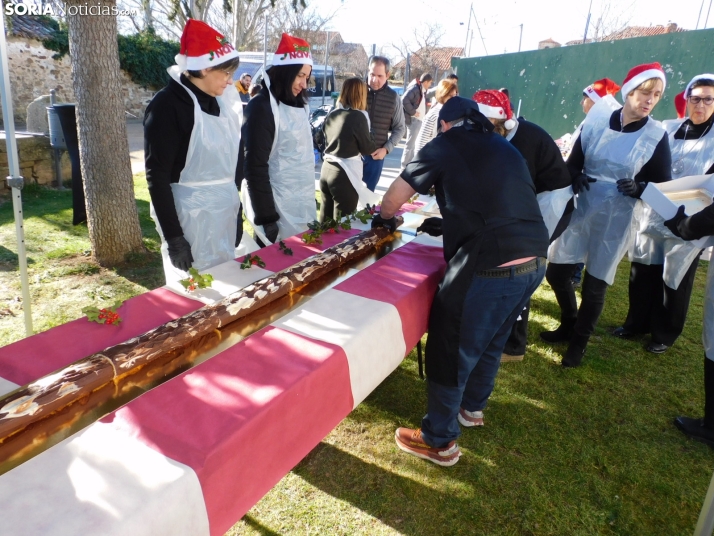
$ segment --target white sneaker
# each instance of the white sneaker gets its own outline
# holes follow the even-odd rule
[[[471,412],[460,408],[459,413],[457,417],[458,421],[461,425],[465,427],[484,426],[484,417],[482,411],[477,411]]]

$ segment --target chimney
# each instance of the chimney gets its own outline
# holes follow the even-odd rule
[[[666,33],[673,33],[677,32],[677,29],[678,27],[676,23],[668,23],[666,27]]]

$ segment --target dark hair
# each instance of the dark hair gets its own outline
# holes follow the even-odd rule
[[[500,88],[499,91],[506,95],[508,97],[510,97],[509,92],[507,88],[503,87],[504,88]]]
[[[432,75],[428,73],[423,73],[420,78],[420,82],[425,82],[432,81],[433,79]]]
[[[305,106],[308,102],[307,90],[303,90],[295,97],[292,92],[292,86],[304,64],[293,64],[289,65],[279,65],[271,66],[266,72],[270,79],[270,91],[277,100],[291,106]]]
[[[215,70],[229,71],[233,71],[237,70],[240,62],[240,60],[238,56],[227,61],[207,69],[208,71]],[[188,75],[194,78],[203,78],[204,76],[200,70],[187,70]]]
[[[710,79],[700,79],[698,80],[692,84],[686,97],[690,96],[692,90],[698,87],[714,87],[714,80]]]
[[[458,82],[458,77],[455,73],[450,73],[446,78],[446,79],[457,80]]]
[[[370,57],[369,64],[368,64],[370,68],[374,64],[379,64],[383,65],[385,69],[385,73],[388,74],[390,70],[390,60],[383,56],[373,55],[375,56]]]

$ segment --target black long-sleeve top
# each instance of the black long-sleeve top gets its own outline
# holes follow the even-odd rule
[[[674,135],[674,139],[679,140],[695,140],[700,138],[711,130],[714,125],[714,113],[708,120],[698,125],[694,125],[689,118],[681,124],[680,127]],[[714,174],[714,163],[705,173],[703,174]]]
[[[144,119],[144,144],[146,177],[151,200],[164,236],[167,240],[184,235],[179,222],[170,184],[179,182],[180,174],[185,166],[189,143],[194,124],[194,105],[190,96],[180,84],[171,78],[168,85],[157,93],[147,107]],[[212,116],[220,116],[220,108],[217,100],[196,87],[183,73],[180,80],[196,97],[202,112]],[[236,185],[240,187],[239,165],[236,171]]]
[[[519,117],[516,133],[510,141],[524,157],[531,177],[534,183],[537,194],[546,191],[551,191],[571,186],[572,180],[559,149],[550,135],[539,126]]]
[[[656,183],[665,182],[671,180],[671,155],[667,133],[663,132],[662,138],[658,143],[650,159],[634,177],[618,177],[618,179],[628,179],[632,178],[636,181],[646,183],[651,182]],[[572,179],[579,176],[583,171],[585,157],[582,147],[580,136],[576,141],[566,163]],[[635,132],[643,128],[649,119],[646,117],[638,121],[630,123],[621,129],[620,110],[615,110],[611,116],[609,126],[611,130],[626,133]]]
[[[244,119],[241,132],[243,152],[242,167],[255,217],[255,225],[262,225],[278,221],[279,215],[276,210],[269,173],[269,159],[275,134],[275,121],[270,102],[270,92],[264,84],[262,89],[255,97],[250,100],[244,109]],[[279,106],[298,106],[279,101]]]

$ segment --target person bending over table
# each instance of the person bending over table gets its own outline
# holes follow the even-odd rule
[[[544,276],[548,236],[525,161],[511,144],[493,131],[494,127],[471,100],[454,96],[444,104],[439,116],[442,133],[427,144],[394,182],[384,196],[380,214],[373,219],[373,225],[396,229],[394,216],[401,205],[417,192],[425,194],[433,187],[443,219],[429,217],[419,229],[442,235],[447,268],[434,299],[430,314],[426,352],[428,403],[421,429],[398,428],[395,433],[396,445],[405,452],[443,466],[451,466],[458,462],[460,451],[456,441],[461,432],[459,425],[470,427],[484,425],[483,412],[494,386],[504,345],[514,322]]]
[[[238,160],[242,117],[242,105],[231,79],[239,64],[238,54],[222,35],[201,21],[189,19],[182,34],[180,52],[176,57],[177,64],[168,69],[171,79],[166,87],[157,93],[147,107],[144,120],[144,139],[146,174],[151,201],[151,214],[161,238],[161,254],[167,283],[188,277],[187,270],[191,267],[202,270],[233,259],[235,247],[239,245],[242,234],[242,219],[240,213]]]

